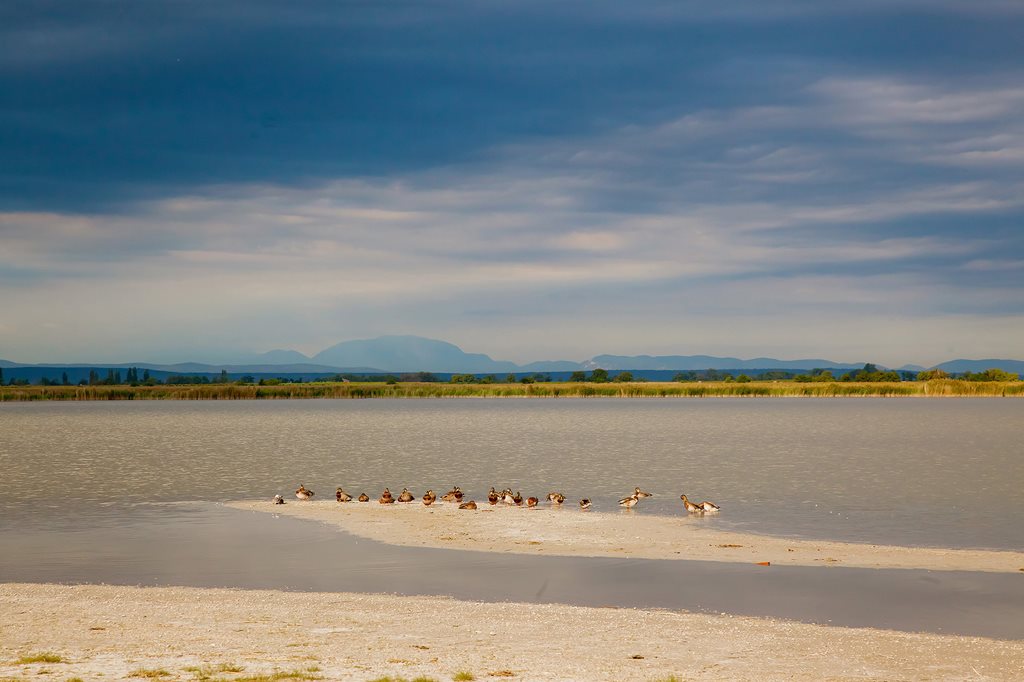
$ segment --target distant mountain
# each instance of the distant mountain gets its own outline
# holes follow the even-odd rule
[[[924,371],[926,368],[920,365],[912,364],[906,364],[896,369],[899,371],[908,371],[917,372]]]
[[[756,358],[747,360],[731,357],[720,357],[703,355],[683,356],[676,355],[670,356],[631,356],[599,355],[584,363],[586,369],[601,368],[611,370],[691,370],[716,369],[810,369],[820,368],[859,369],[866,363],[841,363],[823,359],[781,360],[770,358]]]
[[[990,368],[997,368],[1005,371],[1024,375],[1024,361],[1003,359],[988,359],[976,360],[958,359],[938,364],[936,368],[950,373],[971,372],[980,372]]]
[[[384,336],[373,339],[359,340],[342,342],[320,352],[312,358],[315,362],[336,366],[371,366],[392,372],[413,372],[418,371],[484,373],[515,372],[520,368],[514,363],[506,361],[497,361],[484,354],[466,353],[456,346],[447,342],[415,336]]]
[[[288,350],[276,349],[249,358],[246,362],[249,364],[286,364],[309,363],[312,359],[300,352],[293,350]]]

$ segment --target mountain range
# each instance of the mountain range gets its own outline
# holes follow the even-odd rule
[[[862,367],[864,362],[840,362],[824,359],[783,360],[766,357],[748,359],[702,355],[598,355],[582,362],[563,360],[533,362],[521,365],[510,361],[496,360],[485,354],[465,352],[456,345],[444,341],[416,336],[382,336],[377,338],[341,342],[310,357],[296,350],[278,349],[256,355],[238,355],[235,363],[221,364],[193,362],[170,364],[140,362],[118,363],[50,363],[30,365],[0,360],[0,367],[91,367],[114,368],[132,366],[175,373],[211,373],[226,370],[231,374],[258,373],[304,374],[414,372],[422,371],[454,373],[496,373],[565,372],[594,369],[679,371],[712,369],[727,370],[775,369],[784,370],[808,370],[816,368],[855,369]],[[952,373],[982,370],[996,366],[1006,371],[1024,374],[1024,361],[1003,359],[957,359],[934,366]],[[919,371],[926,368],[919,365],[906,365],[897,369]]]

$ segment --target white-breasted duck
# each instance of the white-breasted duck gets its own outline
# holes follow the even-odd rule
[[[591,506],[591,500],[588,498],[584,498],[579,501],[579,505],[581,509],[589,509]]]
[[[338,502],[348,502],[352,500],[352,496],[347,493],[339,486],[336,491],[336,498]]]
[[[273,504],[278,505],[285,504],[285,501],[282,495],[278,494],[276,494],[273,499]]]

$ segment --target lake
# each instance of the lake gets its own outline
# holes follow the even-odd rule
[[[631,513],[672,515],[683,522],[768,534],[897,544],[1014,549],[1024,548],[1024,460],[1019,443],[1024,401],[1009,399],[903,399],[491,400],[428,400],[56,403],[0,405],[0,581],[95,582],[446,594],[462,598],[672,608],[792,618],[814,622],[1024,638],[1024,584],[1018,575],[832,568],[775,568],[696,562],[497,555],[385,546],[312,523],[224,509],[216,501],[287,495],[301,482],[329,499],[337,485],[376,496],[383,487],[445,490],[455,483],[480,500],[492,484],[543,497],[551,489],[594,500],[595,509],[618,512],[615,501],[638,485],[655,494]],[[682,514],[678,494],[719,502],[724,512],[700,519]]]

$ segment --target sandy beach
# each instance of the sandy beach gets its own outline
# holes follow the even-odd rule
[[[1024,642],[841,628],[735,616],[528,604],[484,604],[443,598],[206,589],[0,584],[1,679],[64,680],[72,679],[253,680],[289,679],[372,680],[384,677],[448,680],[461,671],[476,679],[559,680],[622,680],[709,679],[722,680],[1019,679],[1024,673]],[[60,662],[27,662],[45,652],[60,658]]]
[[[756,563],[797,566],[829,566],[956,571],[1024,572],[1024,552],[909,547],[790,539],[701,528],[699,520],[632,512],[608,513],[579,510],[571,507],[551,508],[545,503],[535,509],[483,504],[477,511],[459,510],[455,504],[436,503],[428,508],[419,503],[381,505],[376,502],[340,504],[334,501],[296,501],[281,505],[252,500],[226,503],[229,507],[329,523],[357,536],[396,545],[544,555],[621,557]]]

